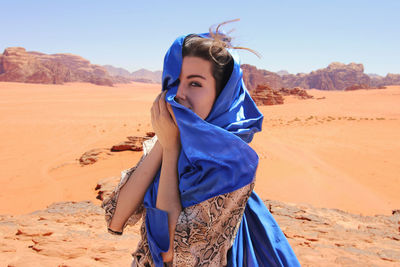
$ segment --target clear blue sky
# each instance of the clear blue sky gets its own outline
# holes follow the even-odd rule
[[[308,0],[220,1],[216,0],[188,1],[168,1],[76,0],[24,0],[4,0],[0,5],[2,24],[0,35],[0,50],[12,46],[23,46],[29,51],[38,51],[46,53],[71,53],[79,55],[96,64],[109,64],[132,71],[142,68],[161,71],[164,54],[174,39],[181,34],[207,32],[210,25],[239,17],[241,21],[230,24],[226,29],[234,28],[235,44],[253,48],[263,55],[261,59],[248,52],[240,52],[243,63],[253,64],[260,68],[275,71],[285,69],[291,73],[308,72],[325,67],[332,61],[364,63],[365,73],[376,73],[382,75],[389,73],[400,73],[400,0],[363,1],[359,0]]]

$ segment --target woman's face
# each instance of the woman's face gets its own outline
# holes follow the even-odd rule
[[[181,72],[179,78],[180,82],[175,99],[180,104],[190,109],[204,120],[210,113],[216,98],[216,83],[211,71],[212,67],[211,62],[208,61],[199,57],[189,56],[183,57]]]

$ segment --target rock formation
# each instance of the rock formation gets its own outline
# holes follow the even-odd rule
[[[45,209],[22,215],[0,215],[0,260],[4,266],[104,266],[129,266],[132,260],[131,253],[135,250],[140,237],[140,221],[134,226],[127,225],[122,236],[111,235],[107,230],[104,211],[100,206],[101,202],[83,201],[73,202],[57,202],[50,205]],[[399,214],[389,215],[364,216],[356,215],[335,209],[316,208],[306,204],[293,204],[270,200],[264,200],[265,204],[269,209],[290,243],[302,266],[400,266],[400,252]],[[112,190],[118,180],[117,178],[108,190]]]
[[[370,75],[371,79],[371,85],[375,87],[383,87],[387,85],[400,85],[400,74],[393,74],[389,73],[384,77],[377,75]]]
[[[278,91],[281,95],[285,96],[292,95],[297,97],[300,99],[306,99],[313,98],[313,96],[308,94],[307,91],[298,87],[296,87],[291,89],[283,88],[279,89]]]
[[[111,155],[110,150],[111,149],[103,148],[96,148],[85,152],[79,159],[79,163],[82,165],[87,165],[92,164],[96,162],[100,159],[105,158],[108,156],[106,155]]]
[[[49,55],[37,52],[27,52],[23,47],[11,47],[5,49],[3,54],[0,57],[0,81],[35,83],[54,84],[61,84],[65,82],[87,82],[99,85],[104,85],[113,86],[113,79],[108,74],[106,70],[101,66],[92,64],[87,60],[79,56],[70,54],[55,54]]]
[[[311,72],[306,79],[308,87],[306,88],[315,88],[325,90],[343,90],[350,86],[357,84],[362,84],[366,86],[367,89],[370,85],[370,79],[368,75],[364,74],[364,68],[362,64],[358,64],[352,63],[346,65],[346,64],[335,62],[330,64],[327,68]]]
[[[275,90],[274,90],[267,85],[263,84],[265,85],[258,85],[255,89],[250,92],[252,98],[256,104],[257,105],[268,105],[283,104],[284,102],[284,98],[283,100],[282,94]]]
[[[264,105],[268,105],[283,104],[284,100],[283,96],[293,95],[301,99],[306,99],[313,98],[313,96],[308,94],[306,90],[296,87],[291,89],[283,88],[276,90],[272,89],[272,88],[265,84],[260,84],[254,89],[250,93],[252,98],[258,106]]]
[[[92,164],[96,162],[101,158],[105,158],[106,156],[111,155],[111,152],[116,152],[129,150],[134,151],[143,151],[143,142],[149,139],[156,134],[153,132],[147,132],[145,136],[127,136],[128,141],[123,141],[116,145],[114,145],[110,148],[96,148],[85,152],[79,159],[79,163],[82,165],[87,165]]]
[[[385,86],[373,87],[367,87],[367,85],[363,84],[356,84],[346,88],[345,91],[349,91],[363,89],[383,89],[387,88]]]
[[[243,64],[242,63],[241,68],[243,72],[243,79],[246,87],[250,92],[254,89],[259,85],[266,85],[270,88],[274,89],[278,89],[284,87],[281,76],[273,72],[268,71],[266,70],[258,69],[254,66],[247,64]]]
[[[348,88],[362,88],[367,89],[373,87],[378,87],[386,85],[400,84],[400,74],[389,74],[384,78],[371,77],[364,73],[364,68],[362,64],[351,63],[346,65],[346,64],[335,62],[330,64],[327,68],[319,69],[308,74],[300,73],[295,75],[291,74],[284,74],[284,72],[280,72],[280,75],[266,70],[258,69],[252,65],[242,64],[243,76],[246,86],[249,91],[254,89],[261,84],[265,84],[274,89],[299,87],[306,89],[337,90],[344,90]]]
[[[128,141],[124,141],[116,145],[113,145],[111,148],[111,152],[124,151],[128,150],[137,151],[143,151],[143,142],[146,140],[150,139],[150,137],[146,136],[145,137],[141,136],[128,136]]]

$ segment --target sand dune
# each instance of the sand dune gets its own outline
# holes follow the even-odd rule
[[[299,203],[304,202],[320,207],[337,208],[367,215],[378,214],[390,214],[392,209],[400,209],[400,162],[400,142],[399,138],[400,126],[400,87],[392,86],[387,89],[361,90],[347,92],[308,90],[314,99],[303,100],[287,97],[284,105],[266,106],[260,108],[264,115],[263,131],[255,136],[252,146],[260,155],[260,163],[257,175],[256,191],[263,198]],[[119,175],[120,171],[135,165],[142,152],[125,152],[111,153],[92,165],[81,166],[77,160],[83,153],[94,148],[110,147],[132,135],[142,135],[151,130],[149,111],[153,100],[160,90],[160,85],[136,83],[106,87],[83,83],[74,83],[62,85],[44,85],[1,82],[0,87],[0,137],[3,141],[0,147],[0,185],[2,189],[0,196],[0,214],[21,214],[44,208],[55,201],[84,200],[94,200],[96,193],[94,189],[98,180],[106,177]]]

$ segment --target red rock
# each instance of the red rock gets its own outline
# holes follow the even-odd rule
[[[128,136],[128,141],[124,141],[117,145],[112,146],[111,149],[112,152],[129,150],[136,151],[142,151],[143,149],[143,143],[146,139],[147,140],[151,138],[147,136],[144,137],[140,136]]]
[[[154,137],[155,136],[155,132],[147,132],[146,135],[148,137]]]
[[[92,164],[98,161],[102,156],[103,158],[108,155],[112,155],[111,152],[116,152],[129,150],[134,151],[143,151],[143,142],[149,139],[155,135],[154,132],[149,132],[144,136],[127,136],[128,141],[123,141],[116,145],[113,145],[110,149],[104,148],[91,149],[91,150],[85,152],[79,159],[79,163],[82,165],[87,165]]]
[[[274,90],[267,85],[258,85],[255,89],[250,92],[250,94],[252,98],[257,105],[268,105],[283,104],[284,100],[282,94],[275,90]]]
[[[245,83],[246,88],[250,91],[254,90],[259,85],[264,84],[262,85],[267,85],[269,88],[276,89],[283,87],[282,80],[282,79],[278,74],[266,70],[258,69],[254,66],[247,64],[243,64],[242,63],[241,68],[243,72],[243,79]]]
[[[92,149],[84,153],[79,159],[79,163],[82,165],[87,165],[92,164],[98,161],[101,155],[102,156],[104,154],[109,154],[110,153],[108,149],[104,148],[100,148],[96,149]]]
[[[98,65],[90,64],[89,61],[79,56],[70,54],[55,54],[49,55],[38,52],[27,52],[23,47],[11,47],[5,49],[3,55],[0,55],[0,81],[52,84],[61,84],[65,82],[87,82],[102,85],[113,86],[113,80],[104,68]]]
[[[368,87],[364,84],[356,84],[346,88],[345,91],[357,90],[362,89],[386,89],[386,87],[385,86],[373,87]]]
[[[313,98],[313,96],[309,95],[306,90],[299,88],[300,87],[296,87],[291,89],[286,88],[282,88],[277,91],[283,95],[283,96],[292,95],[299,97],[300,99],[304,99]]]
[[[342,63],[337,62],[333,62],[326,68],[317,70],[305,75],[293,76],[295,75],[287,75],[283,76],[283,80],[285,87],[291,88],[298,86],[307,89],[314,88],[324,90],[343,90],[350,86],[354,84],[363,84],[368,87],[370,86],[370,77],[364,73],[364,68],[362,64],[351,63],[346,65]]]
[[[400,74],[395,74],[389,73],[384,77],[377,75],[373,75],[371,78],[371,85],[380,89],[383,88],[388,85],[400,85]]]
[[[288,88],[293,88],[298,87],[306,89],[310,89],[312,88],[324,90],[343,90],[356,84],[361,85],[366,88],[370,88],[372,84],[371,79],[367,74],[364,74],[364,68],[362,64],[351,63],[346,65],[338,62],[333,62],[328,67],[314,71],[308,74],[300,73],[295,75],[291,74],[281,75],[266,70],[258,69],[253,66],[245,64],[242,65],[243,77],[246,86],[249,91],[253,90],[260,84],[267,84],[271,89]],[[396,84],[400,84],[400,75],[394,74],[389,74],[385,79],[386,86],[390,83]]]
[[[100,208],[99,202],[85,201],[54,202],[45,209],[22,215],[0,215],[0,259],[4,266],[30,266],[36,262],[43,266],[125,266],[130,264],[132,260],[131,254],[139,241],[140,231],[140,222],[134,225],[128,224],[122,237],[108,234],[104,209]],[[386,215],[364,216],[348,213],[337,209],[319,208],[304,204],[287,203],[271,200],[264,200],[265,205],[270,209],[277,223],[284,233],[302,266],[321,266],[321,262],[330,266],[383,266],[398,266],[400,262],[399,252],[400,248],[398,226],[399,215]],[[104,184],[105,195],[109,195],[119,181],[119,176],[109,178],[108,186]],[[46,235],[51,232],[55,234]]]

